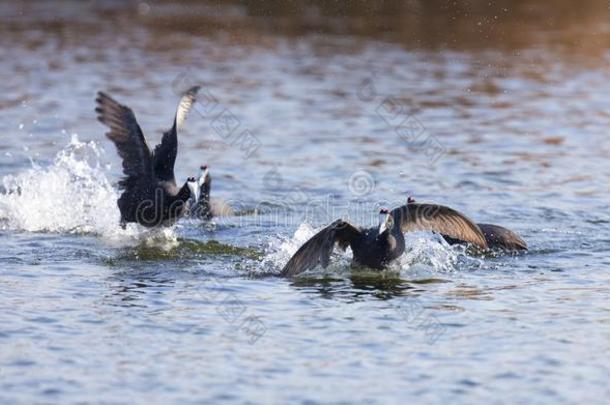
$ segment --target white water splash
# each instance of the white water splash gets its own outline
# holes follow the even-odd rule
[[[119,225],[120,214],[116,203],[119,193],[111,184],[106,176],[108,169],[101,165],[99,159],[102,152],[95,142],[81,142],[74,134],[68,145],[57,154],[52,164],[48,167],[42,167],[32,161],[32,168],[18,174],[5,176],[2,180],[4,191],[0,196],[0,218],[3,228],[33,232],[73,233],[99,235],[109,242],[122,245],[143,243],[172,244],[176,242],[177,237],[172,229],[150,230],[130,223],[124,231]]]
[[[451,246],[439,235],[435,235],[425,232],[405,233],[406,252],[397,260],[402,274],[409,277],[425,276],[431,273],[444,273],[456,271],[459,268],[458,263],[466,257],[462,246]]]
[[[307,223],[302,223],[295,232],[292,238],[277,237],[277,238],[269,238],[266,254],[261,261],[262,267],[267,268],[277,268],[281,269],[298,249],[303,244],[316,233],[316,230]]]

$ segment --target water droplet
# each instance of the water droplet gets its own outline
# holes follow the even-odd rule
[[[20,125],[19,123],[19,128],[21,131],[24,127],[24,124],[22,123]]]

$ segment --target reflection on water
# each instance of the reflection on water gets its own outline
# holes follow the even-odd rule
[[[610,23],[606,1],[334,1],[284,1],[0,2],[0,263],[0,402],[124,402],[126,397],[157,402],[396,402],[396,398],[434,403],[450,401],[597,402],[608,396],[608,328],[609,155]],[[214,179],[213,196],[227,200],[245,214],[206,226],[189,219],[160,232],[118,228],[117,188],[121,164],[93,114],[95,91],[105,90],[132,108],[152,144],[171,123],[177,99],[174,87],[181,78],[198,82],[262,144],[252,155],[214,132],[213,117],[192,114],[181,133],[176,177],[193,176],[203,162],[210,165]],[[340,217],[371,226],[379,206],[403,203],[407,196],[457,207],[478,221],[502,224],[521,233],[532,249],[526,254],[477,256],[424,234],[408,235],[408,251],[392,271],[376,273],[349,269],[350,253],[337,253],[330,268],[290,281],[276,276],[291,254],[320,227]]]
[[[396,275],[387,277],[376,274],[360,275],[362,274],[354,274],[347,277],[348,284],[343,280],[339,280],[312,278],[303,278],[290,282],[293,287],[301,289],[305,292],[317,295],[324,299],[333,300],[353,300],[357,301],[363,298],[371,297],[384,300],[406,295],[414,288],[409,283]],[[318,298],[312,297],[312,301]]]

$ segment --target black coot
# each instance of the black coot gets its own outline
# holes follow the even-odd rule
[[[220,199],[210,197],[212,179],[208,165],[202,165],[200,168],[201,172],[198,180],[199,194],[198,200],[191,209],[190,216],[204,220],[208,220],[214,217],[230,216],[234,215],[233,209],[224,201]]]
[[[345,250],[349,245],[353,253],[353,262],[358,265],[362,265],[375,269],[382,269],[404,253],[405,245],[404,232],[427,230],[450,236],[460,240],[467,241],[483,249],[487,248],[485,238],[476,224],[462,214],[448,207],[434,204],[422,204],[410,203],[389,211],[385,209],[380,210],[379,226],[367,229],[357,227],[343,220],[337,220],[316,234],[297,251],[282,270],[281,274],[290,277],[320,265],[325,268],[329,263],[330,256],[336,243]]]
[[[136,222],[148,227],[171,224],[183,215],[187,208],[187,203],[190,198],[197,199],[197,181],[191,177],[179,188],[177,187],[174,172],[178,144],[177,139],[177,129],[181,126],[194,103],[199,86],[190,89],[182,96],[176,112],[172,128],[163,134],[162,142],[154,148],[154,152],[151,151],[131,109],[117,102],[103,92],[99,92],[96,99],[97,105],[98,120],[110,128],[106,135],[115,145],[122,160],[124,177],[119,181],[119,187],[123,191],[118,201],[123,226],[129,222]]]

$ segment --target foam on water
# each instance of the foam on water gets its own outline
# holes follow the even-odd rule
[[[439,235],[433,234],[426,232],[415,232],[405,234],[406,251],[398,260],[402,274],[411,278],[431,273],[448,273],[461,270],[465,268],[479,268],[483,265],[483,260],[466,254],[466,247],[461,245],[450,245]]]
[[[281,269],[298,249],[302,245],[317,232],[312,226],[307,223],[301,223],[291,238],[289,238],[278,236],[274,238],[272,236],[267,242],[267,247],[265,250],[265,255],[261,261],[261,268],[266,268]]]
[[[106,176],[108,169],[100,163],[101,150],[95,142],[81,142],[74,134],[67,146],[57,154],[52,164],[47,167],[42,167],[33,161],[30,169],[15,175],[7,175],[2,180],[4,191],[0,196],[0,218],[4,229],[40,232],[91,234],[100,236],[112,243],[122,244],[159,243],[175,243],[177,238],[172,229],[148,230],[130,223],[124,231],[119,225],[120,214],[116,203],[119,193]]]

